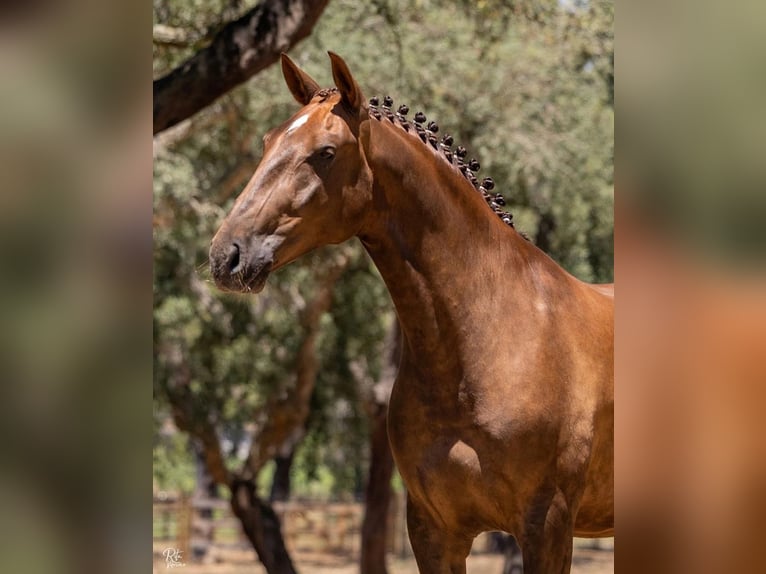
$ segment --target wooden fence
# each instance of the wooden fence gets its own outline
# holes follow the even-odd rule
[[[235,553],[240,556],[249,553],[256,559],[252,546],[243,534],[239,520],[233,515],[228,501],[219,499],[192,499],[188,497],[155,498],[153,502],[153,538],[155,554],[159,560],[164,549],[171,548],[180,550],[185,560],[191,562],[225,561]],[[364,504],[356,502],[289,501],[284,503],[274,503],[273,507],[280,519],[284,539],[289,552],[307,552],[330,553],[356,559],[360,555],[361,529],[364,512]],[[388,520],[388,552],[403,559],[412,555],[406,528],[404,493],[393,497]],[[473,552],[497,551],[490,534],[485,532],[474,541]]]
[[[153,539],[156,554],[169,547],[180,549],[187,560],[198,561],[228,550],[252,550],[251,546],[242,532],[240,523],[231,511],[228,501],[217,499],[192,499],[188,497],[155,498],[153,502]],[[310,551],[359,556],[361,528],[365,506],[361,503],[297,501],[274,503],[273,507],[280,519],[285,543],[289,551]],[[393,498],[388,523],[388,551],[402,557],[411,555],[404,515],[404,496]]]

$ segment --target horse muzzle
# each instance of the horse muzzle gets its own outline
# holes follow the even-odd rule
[[[235,239],[231,240],[221,240],[217,237],[213,240],[209,255],[210,267],[216,286],[222,290],[226,291],[246,293],[257,293],[263,290],[265,283],[274,263],[274,255],[277,248],[282,242],[284,238],[273,236],[257,236],[249,241]]]

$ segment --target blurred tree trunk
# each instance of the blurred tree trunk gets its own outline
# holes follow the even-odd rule
[[[241,522],[245,534],[257,553],[268,574],[297,574],[284,543],[279,520],[272,507],[257,497],[254,479],[235,479],[231,485],[231,506],[233,512]]]
[[[386,425],[387,405],[377,405],[379,411],[372,417],[371,448],[371,459],[365,501],[366,499],[365,513],[362,528],[361,557],[360,574],[387,574],[386,557],[388,514],[392,496],[391,483],[394,465],[389,445]]]
[[[193,559],[197,561],[204,561],[208,556],[214,537],[213,516],[213,509],[207,505],[195,512],[192,521],[190,547]],[[216,482],[205,463],[205,453],[198,440],[192,440],[194,455],[196,480],[195,487],[192,497],[192,507],[199,502],[205,503],[218,498],[218,491]]]
[[[295,453],[293,449],[286,455],[279,455],[274,459],[276,465],[270,493],[270,502],[278,501],[283,503],[289,499],[291,490],[291,483],[290,474]]]
[[[492,532],[490,536],[490,544],[489,551],[504,554],[504,561],[502,574],[523,574],[523,563],[521,549],[513,536],[503,532]]]
[[[504,558],[503,574],[523,574],[523,562],[521,550],[514,536],[506,535],[506,545],[504,550],[505,560]]]
[[[395,322],[389,335],[387,364],[379,381],[373,386],[372,395],[368,409],[371,422],[370,450],[371,458],[365,499],[366,503],[361,535],[361,547],[360,570],[361,574],[387,574],[386,559],[389,508],[392,497],[391,480],[393,475],[394,463],[388,439],[387,426],[388,403],[398,367],[401,351],[401,332],[399,324]]]
[[[534,242],[536,246],[546,253],[550,253],[551,247],[551,239],[556,229],[556,222],[553,215],[550,211],[546,211],[541,213],[536,236]]]
[[[202,49],[176,68],[153,82],[153,101],[154,135],[194,114],[228,91],[277,61],[281,52],[285,51],[309,35],[330,0],[264,0],[240,18],[225,25],[213,38],[209,45]]]

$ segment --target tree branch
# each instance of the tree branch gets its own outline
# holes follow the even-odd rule
[[[330,0],[265,0],[240,18],[224,26],[207,47],[203,48],[188,60],[164,76],[153,82],[154,107],[153,111],[154,125],[152,133],[156,134],[192,115],[211,103],[217,98],[276,61],[279,55],[309,35]]]
[[[153,44],[182,47],[187,47],[194,43],[196,39],[184,29],[161,24],[157,24],[153,26]]]
[[[166,395],[171,406],[172,417],[177,427],[199,442],[208,471],[217,484],[230,484],[230,474],[227,469],[221,445],[214,427],[210,420],[205,417],[196,417],[194,410],[194,400],[189,391],[191,376],[191,372],[183,350],[179,345],[169,345],[164,353],[174,368],[165,388]]]

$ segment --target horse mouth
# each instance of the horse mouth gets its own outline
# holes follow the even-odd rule
[[[232,273],[216,276],[215,279],[216,286],[220,289],[227,292],[256,294],[261,292],[264,288],[272,267],[272,263],[268,263],[256,270],[248,266]]]
[[[223,291],[242,293],[258,293],[262,291],[270,273],[275,267],[275,253],[284,238],[275,235],[259,236],[250,239],[236,238],[213,239],[209,255],[210,267],[216,286]]]
[[[266,285],[266,281],[271,273],[272,264],[270,262],[254,268],[249,265],[238,265],[236,269],[222,269],[219,267],[212,266],[213,278],[216,286],[222,291],[227,291],[231,293],[260,293]]]
[[[268,263],[256,272],[244,272],[241,282],[242,287],[241,292],[250,293],[260,293],[264,288],[266,282],[271,270],[272,264]]]

